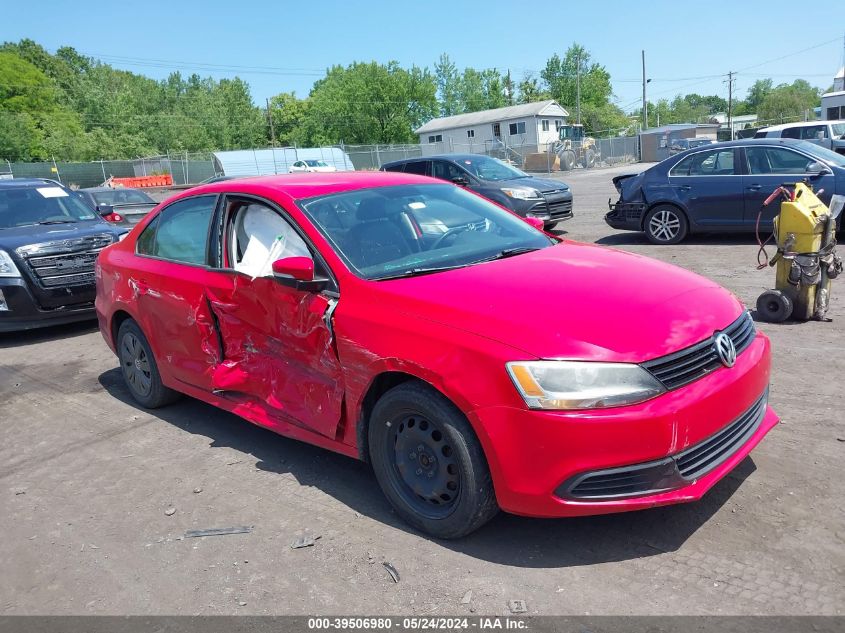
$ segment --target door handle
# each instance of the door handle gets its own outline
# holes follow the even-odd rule
[[[753,184],[748,187],[749,190],[754,191],[758,191],[763,187],[759,184]]]

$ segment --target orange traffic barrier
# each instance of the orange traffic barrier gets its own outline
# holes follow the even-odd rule
[[[137,177],[112,178],[112,183],[120,186],[135,188],[172,186],[173,182],[172,174]]]

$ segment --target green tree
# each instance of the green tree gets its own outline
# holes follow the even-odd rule
[[[310,106],[307,121],[313,140],[324,143],[393,143],[412,142],[416,140],[413,130],[437,114],[436,81],[428,70],[413,66],[409,69],[402,69],[396,61],[385,64],[356,62],[346,67],[334,66],[328,70],[326,77],[315,83],[310,95]]]
[[[820,90],[811,86],[808,82],[802,79],[797,79],[791,84],[782,84],[769,91],[762,100],[757,110],[759,121],[771,121],[775,120],[784,121],[802,118],[808,113],[813,117],[813,109],[820,105]]]
[[[556,53],[549,59],[541,75],[552,97],[572,113],[576,111],[577,89],[577,77],[580,69],[580,85],[581,105],[588,104],[600,106],[608,103],[612,94],[610,75],[604,67],[592,61],[591,57],[584,47],[576,43],[569,47],[562,60]]]
[[[550,94],[542,87],[539,80],[530,73],[526,73],[522,80],[518,85],[518,95],[517,99],[518,103],[527,103],[545,100],[551,98]]]
[[[773,89],[773,82],[771,78],[756,80],[749,89],[745,101],[745,102],[750,112],[755,113],[765,98]]]
[[[439,116],[450,116],[464,112],[461,100],[461,78],[456,66],[447,54],[443,52],[434,67],[434,74],[437,87],[437,94],[439,105]]]

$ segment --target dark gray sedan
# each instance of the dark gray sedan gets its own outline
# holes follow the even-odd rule
[[[845,194],[845,157],[809,142],[784,139],[747,139],[709,145],[679,153],[640,173],[618,176],[612,179],[620,197],[604,218],[612,228],[645,232],[650,241],[657,244],[676,244],[692,233],[715,232],[753,232],[760,214],[760,232],[770,232],[779,209],[778,203],[763,207],[763,201],[782,183],[807,180],[827,205],[834,193]]]

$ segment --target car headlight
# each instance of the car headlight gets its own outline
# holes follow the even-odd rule
[[[515,187],[513,188],[503,188],[502,191],[506,195],[514,199],[529,200],[537,200],[542,199],[542,195],[536,189],[524,187]]]
[[[2,250],[0,250],[0,277],[21,277],[20,273],[16,265],[9,254]]]
[[[624,363],[584,362],[576,361],[525,361],[507,363],[507,369],[513,381],[529,408],[536,409],[588,409],[613,407],[633,404],[647,400],[664,392],[665,388],[660,382],[644,369],[637,365]]]

